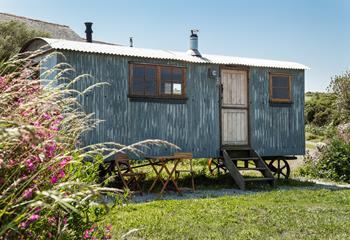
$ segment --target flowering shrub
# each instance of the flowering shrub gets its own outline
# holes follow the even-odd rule
[[[169,144],[156,140],[143,142],[129,146],[112,143],[98,144],[86,147],[79,147],[78,140],[82,134],[98,122],[93,119],[81,109],[77,97],[85,93],[71,89],[70,85],[82,78],[78,77],[70,81],[63,77],[66,72],[73,71],[65,64],[60,64],[51,69],[45,71],[37,66],[33,65],[32,56],[13,59],[5,63],[0,63],[0,224],[0,239],[36,239],[40,238],[77,239],[109,239],[111,235],[111,226],[103,227],[92,223],[97,221],[108,210],[105,205],[97,204],[101,194],[117,194],[120,190],[101,187],[97,183],[97,166],[107,157],[115,152],[127,149],[133,151],[137,151],[137,147],[149,144]],[[52,76],[55,72],[53,79],[45,80],[48,76]]]

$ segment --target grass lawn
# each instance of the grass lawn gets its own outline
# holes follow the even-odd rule
[[[350,235],[350,190],[300,189],[291,189],[289,190],[277,190],[246,195],[184,200],[160,200],[152,202],[139,204],[130,204],[116,209],[107,217],[105,221],[114,225],[114,235],[117,239],[130,230],[135,228],[140,230],[130,235],[127,239],[343,239],[348,239]]]

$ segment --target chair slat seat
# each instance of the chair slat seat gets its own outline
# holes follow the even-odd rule
[[[133,169],[130,164],[130,159],[128,155],[123,153],[117,153],[116,156],[115,161],[118,172],[118,176],[126,189],[130,189],[130,185],[134,182],[137,188],[140,192],[142,195],[142,189],[139,182],[146,174],[147,173],[141,172],[134,172]]]

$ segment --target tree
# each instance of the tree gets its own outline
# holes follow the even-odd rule
[[[11,21],[5,22],[0,23],[0,61],[5,61],[14,55],[18,53],[22,46],[28,41],[33,38],[38,37],[49,37],[49,33],[44,32],[35,30],[26,25],[25,23],[16,21]]]
[[[334,92],[337,97],[336,101],[338,110],[342,116],[345,122],[349,122],[350,120],[350,71],[346,71],[345,73],[341,75],[337,75],[332,78],[329,88],[332,92]]]

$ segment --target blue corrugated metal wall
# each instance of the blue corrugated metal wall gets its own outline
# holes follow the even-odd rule
[[[208,78],[208,67],[218,70],[218,67],[204,64],[190,64],[178,62],[172,62],[157,60],[145,60],[107,55],[72,52],[64,52],[67,62],[76,69],[77,75],[85,73],[91,74],[97,79],[93,82],[108,82],[111,86],[99,88],[82,100],[87,112],[94,112],[97,118],[106,121],[98,125],[97,129],[89,133],[86,139],[88,143],[92,143],[112,141],[124,144],[130,144],[147,139],[160,139],[169,141],[181,147],[182,151],[188,151],[193,152],[195,157],[213,157],[218,156],[220,147],[219,132],[219,109],[218,88],[215,79]],[[167,102],[134,101],[128,98],[128,61],[134,61],[158,64],[167,64],[187,67],[186,93],[188,98],[185,103]],[[146,154],[169,154],[171,149],[154,147],[152,152]],[[78,89],[83,89],[90,85],[92,81],[79,81]]]
[[[260,154],[264,156],[289,155],[303,155],[305,151],[304,110],[304,70],[286,70],[278,69],[256,68],[251,68],[250,73],[250,126],[250,130],[251,147],[256,150]],[[270,104],[269,99],[269,72],[288,73],[292,75],[292,104]]]
[[[106,120],[84,138],[87,144],[112,141],[124,144],[130,144],[147,139],[163,139],[178,145],[184,151],[192,151],[195,157],[217,157],[220,153],[219,91],[215,80],[208,78],[208,68],[219,70],[218,65],[193,64],[170,61],[124,57],[109,55],[72,52],[63,52],[66,57],[66,61],[76,69],[76,75],[87,73],[91,74],[95,79],[80,81],[77,88],[83,89],[96,82],[108,82],[111,86],[99,88],[81,100],[87,112],[95,112],[96,118]],[[250,124],[250,145],[263,156],[292,155],[304,154],[305,148],[304,123],[304,70],[290,70],[259,68],[251,67],[249,77],[249,86],[250,108],[249,112]],[[143,101],[135,101],[127,97],[128,91],[128,61],[158,64],[167,64],[187,67],[187,81],[186,92],[188,99],[185,103],[178,103]],[[292,74],[292,84],[293,104],[269,104],[269,72],[288,73]],[[156,147],[145,154],[170,154],[172,149]]]

